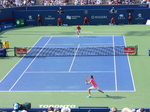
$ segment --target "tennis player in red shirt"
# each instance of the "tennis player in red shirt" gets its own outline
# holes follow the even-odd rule
[[[78,36],[78,38],[81,31],[81,27],[79,25],[76,27]]]
[[[58,18],[57,22],[57,26],[62,26],[62,19],[60,18]]]

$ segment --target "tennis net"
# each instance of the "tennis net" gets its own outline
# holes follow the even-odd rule
[[[14,50],[14,55],[17,56],[48,56],[46,57],[51,56],[120,56],[133,55],[137,55],[138,51],[138,46],[136,45],[132,46],[98,46],[92,47],[94,46],[90,47],[15,47]]]

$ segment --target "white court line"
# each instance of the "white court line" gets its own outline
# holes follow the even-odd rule
[[[114,43],[84,43],[79,45],[102,45],[111,44],[112,45]],[[46,44],[49,45],[78,45],[76,44]]]
[[[78,50],[80,46],[80,44],[78,44],[78,46],[73,58],[72,62],[70,66],[69,71],[70,72],[74,63]]]
[[[26,68],[22,74],[20,76],[9,90],[10,92],[13,88],[18,82],[27,70],[35,60],[40,53],[47,44],[52,38],[53,37],[49,38],[49,40],[47,42],[40,51],[37,55],[30,63]]]
[[[81,31],[81,33],[95,33],[92,31]]]
[[[2,82],[9,74],[18,64],[19,62],[20,64],[21,59],[22,61],[24,57],[20,59],[9,72],[4,76],[0,82]],[[38,43],[41,38],[38,39],[38,40],[34,45],[37,43]]]
[[[113,55],[114,59],[114,72],[115,80],[115,84],[116,92],[118,89],[117,84],[118,86],[117,82],[116,69],[116,61],[115,50],[114,37],[115,36],[112,36],[113,46],[114,57]]]
[[[132,83],[133,83],[134,91],[136,91],[134,80],[132,72],[130,63],[128,54],[127,57],[128,62],[131,75]],[[125,45],[126,47],[126,42],[124,36],[123,37]]]
[[[38,73],[114,73],[114,71],[69,71],[71,72],[67,71],[30,71],[28,72],[24,72],[27,73],[33,73],[31,74]]]
[[[70,92],[71,95],[73,91],[73,93],[76,92],[87,92],[87,90],[62,90],[64,91],[60,90],[31,90],[33,91],[27,90],[19,90],[21,91],[17,90],[13,90],[15,91],[10,91],[14,93],[17,92],[21,92],[19,93],[25,92],[32,93],[30,92],[34,92],[38,93],[36,92],[42,93],[40,92],[44,93],[42,92],[49,92],[51,93],[60,92],[58,93],[63,92]],[[119,91],[111,90],[103,90],[106,92],[133,92],[135,91],[127,90],[117,90]],[[1,92],[11,92],[9,91],[0,91]],[[96,92],[97,94],[97,91],[93,91],[91,92]]]

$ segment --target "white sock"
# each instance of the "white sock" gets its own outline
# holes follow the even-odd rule
[[[103,94],[108,95],[106,93]]]

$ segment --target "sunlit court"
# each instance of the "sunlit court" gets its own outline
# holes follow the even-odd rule
[[[99,88],[105,91],[136,91],[134,84],[134,80],[132,76],[132,71],[130,66],[130,62],[128,58],[128,53],[125,53],[125,48],[127,48],[125,41],[124,36],[79,36],[81,37],[73,36],[67,36],[63,37],[57,36],[52,36],[48,37],[42,37],[37,41],[33,47],[29,48],[23,48],[24,49],[29,50],[27,52],[6,76],[1,80],[0,87],[0,91],[86,91],[90,85],[85,85],[85,77],[92,75],[94,76],[99,86]],[[23,49],[21,48],[16,48],[16,52],[17,56],[19,56],[18,52],[22,52],[17,50]]]

